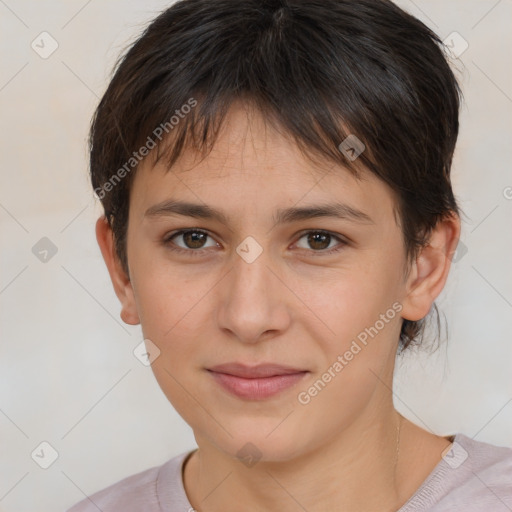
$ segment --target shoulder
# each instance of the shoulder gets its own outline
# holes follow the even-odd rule
[[[464,510],[468,512],[508,511],[512,509],[512,448],[496,446],[492,444],[475,440],[462,434],[457,434],[452,445],[431,474],[400,512],[421,512],[425,511],[440,512],[450,512],[454,510]]]
[[[455,439],[451,450],[445,455],[444,460],[446,461],[453,479],[466,489],[467,494],[476,498],[486,496],[504,500],[508,506],[512,506],[512,448],[494,445],[489,443],[474,440],[462,434],[458,434]],[[447,459],[451,452],[453,461],[455,459],[451,466]],[[460,470],[458,477],[455,473]]]
[[[175,495],[181,499],[182,482],[181,475],[181,469],[183,461],[190,452],[184,452],[160,466],[156,466],[125,478],[112,485],[85,498],[70,508],[67,512],[96,512],[100,510],[104,512],[133,512],[143,510],[147,512],[158,512],[162,510],[160,506],[160,489],[165,488],[166,498],[172,500]]]

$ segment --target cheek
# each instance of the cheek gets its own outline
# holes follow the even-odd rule
[[[297,282],[298,295],[302,297],[319,329],[313,339],[323,339],[330,344],[333,349],[340,350],[350,345],[350,341],[379,321],[381,315],[391,309],[385,320],[386,326],[383,330],[380,321],[377,326],[381,331],[388,331],[388,324],[398,323],[399,319],[392,307],[399,296],[397,284],[399,277],[396,265],[387,265],[383,258],[379,261],[366,260],[364,264],[356,265],[342,269],[332,269],[321,276],[309,279],[302,277]]]
[[[141,259],[134,272],[134,286],[136,302],[144,337],[152,340],[159,347],[162,352],[167,352],[171,347],[177,357],[182,351],[184,356],[194,350],[193,340],[201,339],[199,332],[204,320],[200,318],[204,309],[205,299],[214,282],[211,277],[205,276],[196,279],[186,275],[187,269],[183,268],[178,269]]]
[[[357,273],[354,269],[325,280],[322,294],[315,286],[310,289],[311,306],[329,327],[321,330],[325,335],[311,334],[311,345],[312,361],[318,361],[317,371],[299,391],[301,395],[297,396],[298,410],[307,417],[324,417],[324,430],[335,432],[351,424],[367,405],[382,383],[386,369],[393,360],[400,327],[399,304],[395,299],[394,276],[374,266],[373,270],[366,268]],[[310,425],[306,420],[297,431],[297,435],[315,436],[314,427],[307,433],[298,431],[307,429]]]
[[[152,364],[152,370],[161,389],[176,410],[187,422],[196,423],[204,414],[204,410],[194,397],[197,393],[197,376],[205,353],[209,353],[207,336],[205,336],[205,327],[208,316],[206,312],[208,290],[212,287],[211,279],[193,280],[177,276],[167,275],[154,270],[145,274],[144,282],[139,284],[137,289],[141,323],[144,336],[154,342],[160,350],[160,354]]]

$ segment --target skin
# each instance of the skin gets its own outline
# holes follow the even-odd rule
[[[234,511],[243,508],[253,511],[339,510],[362,511],[395,511],[410,498],[439,461],[451,441],[422,429],[398,414],[393,405],[391,387],[401,319],[418,320],[426,316],[445,283],[460,233],[460,221],[454,214],[439,223],[426,246],[408,269],[402,233],[393,213],[397,198],[388,186],[366,171],[359,181],[341,166],[312,164],[289,138],[267,125],[259,113],[234,102],[213,151],[201,161],[193,151],[187,149],[169,173],[164,163],[147,158],[138,168],[131,191],[127,241],[129,276],[123,271],[114,251],[112,233],[103,216],[96,224],[97,239],[122,308],[121,317],[127,324],[141,324],[143,335],[162,351],[152,365],[157,381],[170,402],[193,430],[198,448],[188,459],[183,470],[185,490],[193,507],[199,511]],[[216,384],[205,368],[235,360],[254,365],[265,361],[285,364],[310,371],[299,384],[263,401],[249,401],[232,396]],[[350,346],[352,341],[398,301],[402,308],[322,390],[305,405],[297,400],[298,393],[308,389]],[[276,209],[336,202],[342,202],[369,215],[371,222],[323,217],[276,225],[271,218]],[[144,216],[147,209],[169,198],[208,205],[223,211],[229,223],[176,215]],[[326,254],[341,243],[334,237],[320,244],[309,243],[303,231],[321,229],[347,240],[339,252]],[[235,250],[248,235],[262,247],[262,253],[249,264]],[[248,467],[237,458],[238,451],[250,441],[262,455],[255,465]],[[195,228],[207,231],[209,236],[198,243],[183,235],[164,241],[177,230]],[[170,250],[173,244],[185,253]]]

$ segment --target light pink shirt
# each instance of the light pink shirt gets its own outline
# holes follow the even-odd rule
[[[512,449],[476,441],[462,434],[457,434],[451,449],[438,464],[416,492],[397,512],[512,512]],[[124,479],[113,485],[86,498],[71,508],[68,512],[158,512],[190,512],[194,510],[187,499],[182,478],[182,465],[190,451],[176,456],[161,466],[152,468]]]

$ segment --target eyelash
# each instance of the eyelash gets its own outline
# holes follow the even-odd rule
[[[208,249],[184,249],[172,243],[172,239],[181,235],[188,233],[199,233],[211,236],[208,232],[200,229],[185,229],[170,234],[164,238],[163,243],[168,249],[177,253],[197,256],[201,256]],[[311,233],[318,234],[328,235],[332,238],[337,240],[340,244],[334,248],[327,250],[320,250],[316,251],[312,250],[308,251],[315,255],[328,255],[341,251],[348,243],[340,237],[331,232],[324,230],[308,230],[301,233],[297,241],[301,239],[305,236]]]

